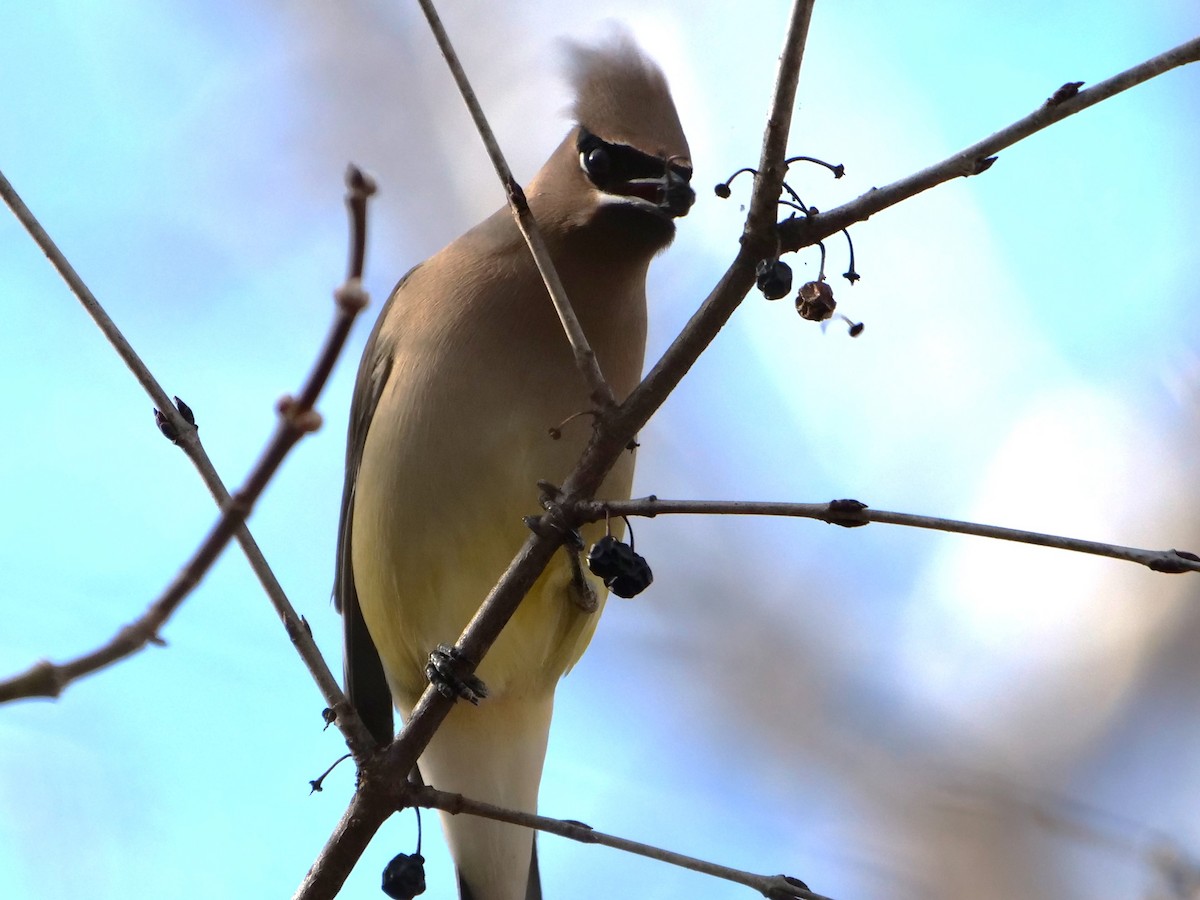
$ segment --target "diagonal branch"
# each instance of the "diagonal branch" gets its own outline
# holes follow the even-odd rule
[[[352,322],[367,300],[361,281],[365,239],[365,206],[375,185],[353,166],[347,172],[347,201],[352,217],[349,275],[335,295],[338,312],[313,371],[295,400],[286,398],[280,403],[281,423],[243,488],[231,498],[199,441],[195,427],[183,418],[107,313],[1,172],[0,194],[151,397],[181,445],[195,463],[222,510],[221,519],[164,594],[139,619],[126,626],[103,647],[61,666],[42,661],[25,673],[0,684],[0,702],[28,696],[56,697],[69,682],[140,650],[147,643],[158,642],[157,632],[187,594],[195,587],[231,537],[237,537],[296,646],[356,754],[368,753],[374,744],[341,691],[303,621],[291,605],[244,523],[255,500],[290,448],[306,433],[320,425],[320,418],[312,408],[344,344]]]
[[[658,409],[727,322],[754,284],[756,266],[759,260],[777,256],[779,241],[775,224],[776,210],[786,172],[784,161],[800,71],[814,0],[797,0],[792,9],[766,128],[746,225],[737,257],[710,294],[620,409],[622,422],[614,424],[613,430],[631,439]]]
[[[158,632],[186,597],[199,583],[251,512],[254,504],[288,452],[304,435],[320,428],[321,418],[310,406],[304,406],[297,400],[285,396],[279,404],[281,420],[276,432],[243,486],[223,507],[221,517],[171,584],[141,617],[123,628],[103,646],[68,663],[58,664],[42,661],[23,674],[0,683],[0,702],[29,697],[57,697],[70,682],[99,670],[142,649],[149,643],[163,644]],[[356,286],[339,291],[339,305],[344,309],[365,305],[365,294]],[[311,393],[309,384],[303,394]]]
[[[505,189],[511,211],[535,261],[575,356],[576,364],[587,383],[594,403],[602,410],[613,407],[616,401],[570,302],[521,187],[515,180],[437,12],[431,0],[418,0],[434,36],[470,113],[497,174]]]
[[[792,7],[777,75],[771,106],[764,131],[758,171],[745,229],[747,234],[766,235],[775,224],[777,207],[787,172],[786,148],[790,133],[792,117],[796,104],[798,80],[815,0],[797,0]]]
[[[763,501],[730,501],[664,500],[651,496],[646,498],[623,501],[595,500],[576,504],[571,511],[581,521],[598,521],[611,516],[654,516],[670,514],[781,516],[813,519],[846,527],[855,527],[874,522],[978,536],[1095,555],[1141,564],[1157,572],[1172,574],[1200,571],[1200,556],[1188,551],[1172,550],[1155,551],[1024,530],[921,515],[872,509],[854,500],[838,500],[827,503],[798,503]]]
[[[942,161],[885,187],[871,190],[851,202],[811,217],[791,218],[779,224],[780,241],[785,252],[794,251],[813,244],[849,226],[915,195],[957,177],[968,177],[980,173],[990,166],[989,157],[1063,119],[1175,68],[1200,60],[1200,36],[1086,89],[1073,94],[1074,84],[1065,85],[1036,111],[988,137]]]
[[[0,194],[15,216],[71,290],[163,415],[180,435],[196,430],[178,412],[165,392],[87,286],[23,201],[7,178],[0,171]]]
[[[456,794],[409,783],[408,787],[408,801],[411,805],[441,810],[455,815],[462,814],[473,815],[539,830],[582,843],[606,846],[753,888],[764,896],[776,900],[830,900],[811,891],[798,879],[781,875],[769,876],[756,874],[595,830],[582,822],[558,819],[504,808]]]

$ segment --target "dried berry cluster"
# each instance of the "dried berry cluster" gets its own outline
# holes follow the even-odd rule
[[[800,285],[795,298],[796,310],[801,317],[809,321],[823,322],[833,317],[837,307],[832,288],[825,279],[826,250],[823,242],[816,242],[821,254],[818,278]],[[756,285],[767,300],[778,300],[791,293],[793,281],[791,266],[777,257],[760,261],[756,268]],[[819,215],[819,209],[804,203],[792,187],[785,181],[782,185],[791,200],[779,200],[781,206],[785,206],[811,217]],[[808,156],[796,156],[785,161],[786,166],[803,161],[817,164],[830,170],[837,179],[844,175],[844,165],[832,164]],[[758,175],[755,169],[743,167],[713,189],[722,200],[731,196],[731,184],[743,171]],[[849,247],[849,266],[843,276],[853,285],[861,277],[855,269],[854,250],[848,231],[843,229]],[[864,324],[841,316],[849,326],[849,334],[854,338],[863,332]]]

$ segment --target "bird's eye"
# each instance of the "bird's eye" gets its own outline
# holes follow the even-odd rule
[[[608,151],[603,147],[596,147],[583,154],[583,165],[593,181],[603,180],[608,174],[611,167],[611,161]]]

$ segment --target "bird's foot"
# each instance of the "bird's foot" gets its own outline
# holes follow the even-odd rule
[[[545,480],[536,482],[539,489],[539,503],[546,512],[546,516],[525,516],[523,522],[536,534],[545,537],[553,533],[563,536],[565,546],[576,552],[581,551],[585,545],[579,530],[570,526],[568,517],[563,507],[565,496],[561,488]]]
[[[445,697],[452,699],[464,699],[475,705],[488,695],[488,688],[476,675],[460,671],[466,659],[455,646],[440,643],[430,655],[425,671],[432,686]]]
[[[564,507],[566,496],[559,486],[543,480],[536,482],[540,492],[539,501],[546,513],[544,517],[529,516],[524,519],[527,526],[538,535],[547,536],[551,531],[564,537],[564,550],[568,557],[572,572],[571,580],[568,586],[568,593],[573,603],[582,611],[590,614],[599,611],[600,599],[585,574],[580,557],[585,547],[585,543],[579,530],[570,526]]]
[[[572,572],[572,576],[569,586],[569,595],[573,603],[582,611],[589,614],[596,613],[600,606],[600,599],[584,571],[579,552],[569,548],[567,552]]]
[[[552,505],[556,505],[561,503],[565,496],[561,488],[550,481],[544,480],[539,480],[535,483],[539,490],[539,501],[543,507],[549,509]]]

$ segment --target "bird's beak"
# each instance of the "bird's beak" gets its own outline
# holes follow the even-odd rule
[[[674,170],[668,168],[661,187],[661,197],[658,204],[661,209],[673,218],[683,217],[689,212],[696,199],[695,193],[688,182]]]
[[[610,193],[638,198],[654,205],[658,211],[671,218],[686,216],[695,201],[695,193],[685,178],[670,168],[665,167],[665,173],[657,177],[636,178],[610,185],[608,189]]]

